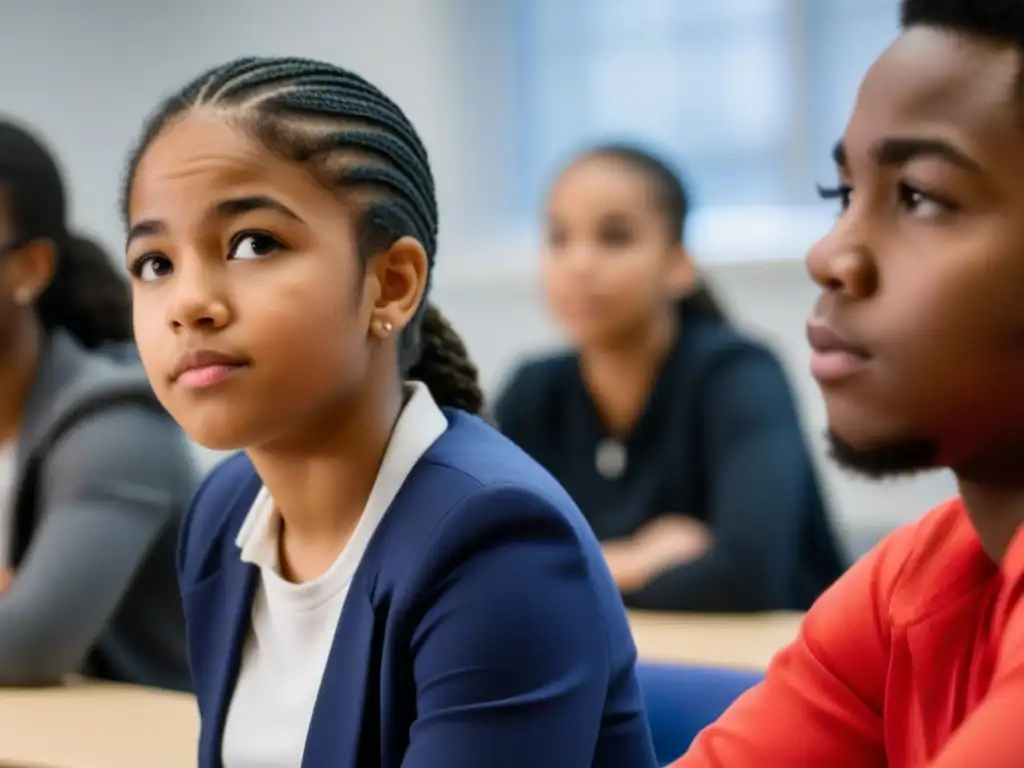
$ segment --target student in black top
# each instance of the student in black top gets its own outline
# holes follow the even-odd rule
[[[504,432],[550,471],[576,499],[603,545],[606,559],[628,606],[644,609],[687,611],[747,611],[805,609],[841,572],[843,567],[785,376],[773,354],[731,328],[708,291],[698,284],[694,266],[681,240],[688,200],[680,180],[664,162],[637,148],[611,144],[585,152],[556,179],[550,195],[544,278],[550,306],[578,351],[525,364],[514,373],[496,405],[496,419]]]

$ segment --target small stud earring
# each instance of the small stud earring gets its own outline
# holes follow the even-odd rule
[[[382,335],[386,336],[391,334],[393,330],[393,324],[388,320],[384,320],[380,323],[381,331]]]

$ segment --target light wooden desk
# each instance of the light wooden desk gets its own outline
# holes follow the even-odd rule
[[[197,751],[198,715],[192,696],[117,685],[92,683],[45,689],[0,689],[0,767],[13,768],[195,768]]]
[[[198,720],[194,699],[190,696],[116,685],[92,683],[45,689],[0,689],[0,768],[192,768],[196,763]],[[633,612],[629,618],[641,660],[764,669],[775,652],[795,638],[803,615],[780,613],[749,616],[669,615]]]
[[[631,612],[628,617],[641,661],[684,663],[754,669],[764,669],[776,652],[796,638],[803,613],[774,613],[747,615],[670,614]]]

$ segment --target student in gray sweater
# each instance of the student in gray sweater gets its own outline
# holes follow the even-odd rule
[[[176,532],[196,479],[188,443],[157,402],[132,351],[128,287],[100,248],[68,231],[64,187],[54,159],[34,137],[15,124],[0,121],[0,686],[53,685],[72,673],[163,688],[187,690],[190,686],[185,649],[184,627],[174,568]]]

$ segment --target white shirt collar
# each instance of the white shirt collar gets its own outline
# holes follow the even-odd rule
[[[448,427],[447,419],[436,403],[425,384],[413,381],[406,384],[410,395],[394,427],[384,456],[365,508],[346,548],[365,546],[416,464]],[[270,493],[264,485],[259,492],[236,538],[236,544],[241,550],[241,559],[267,569],[276,571],[278,559],[278,534],[280,519]]]

